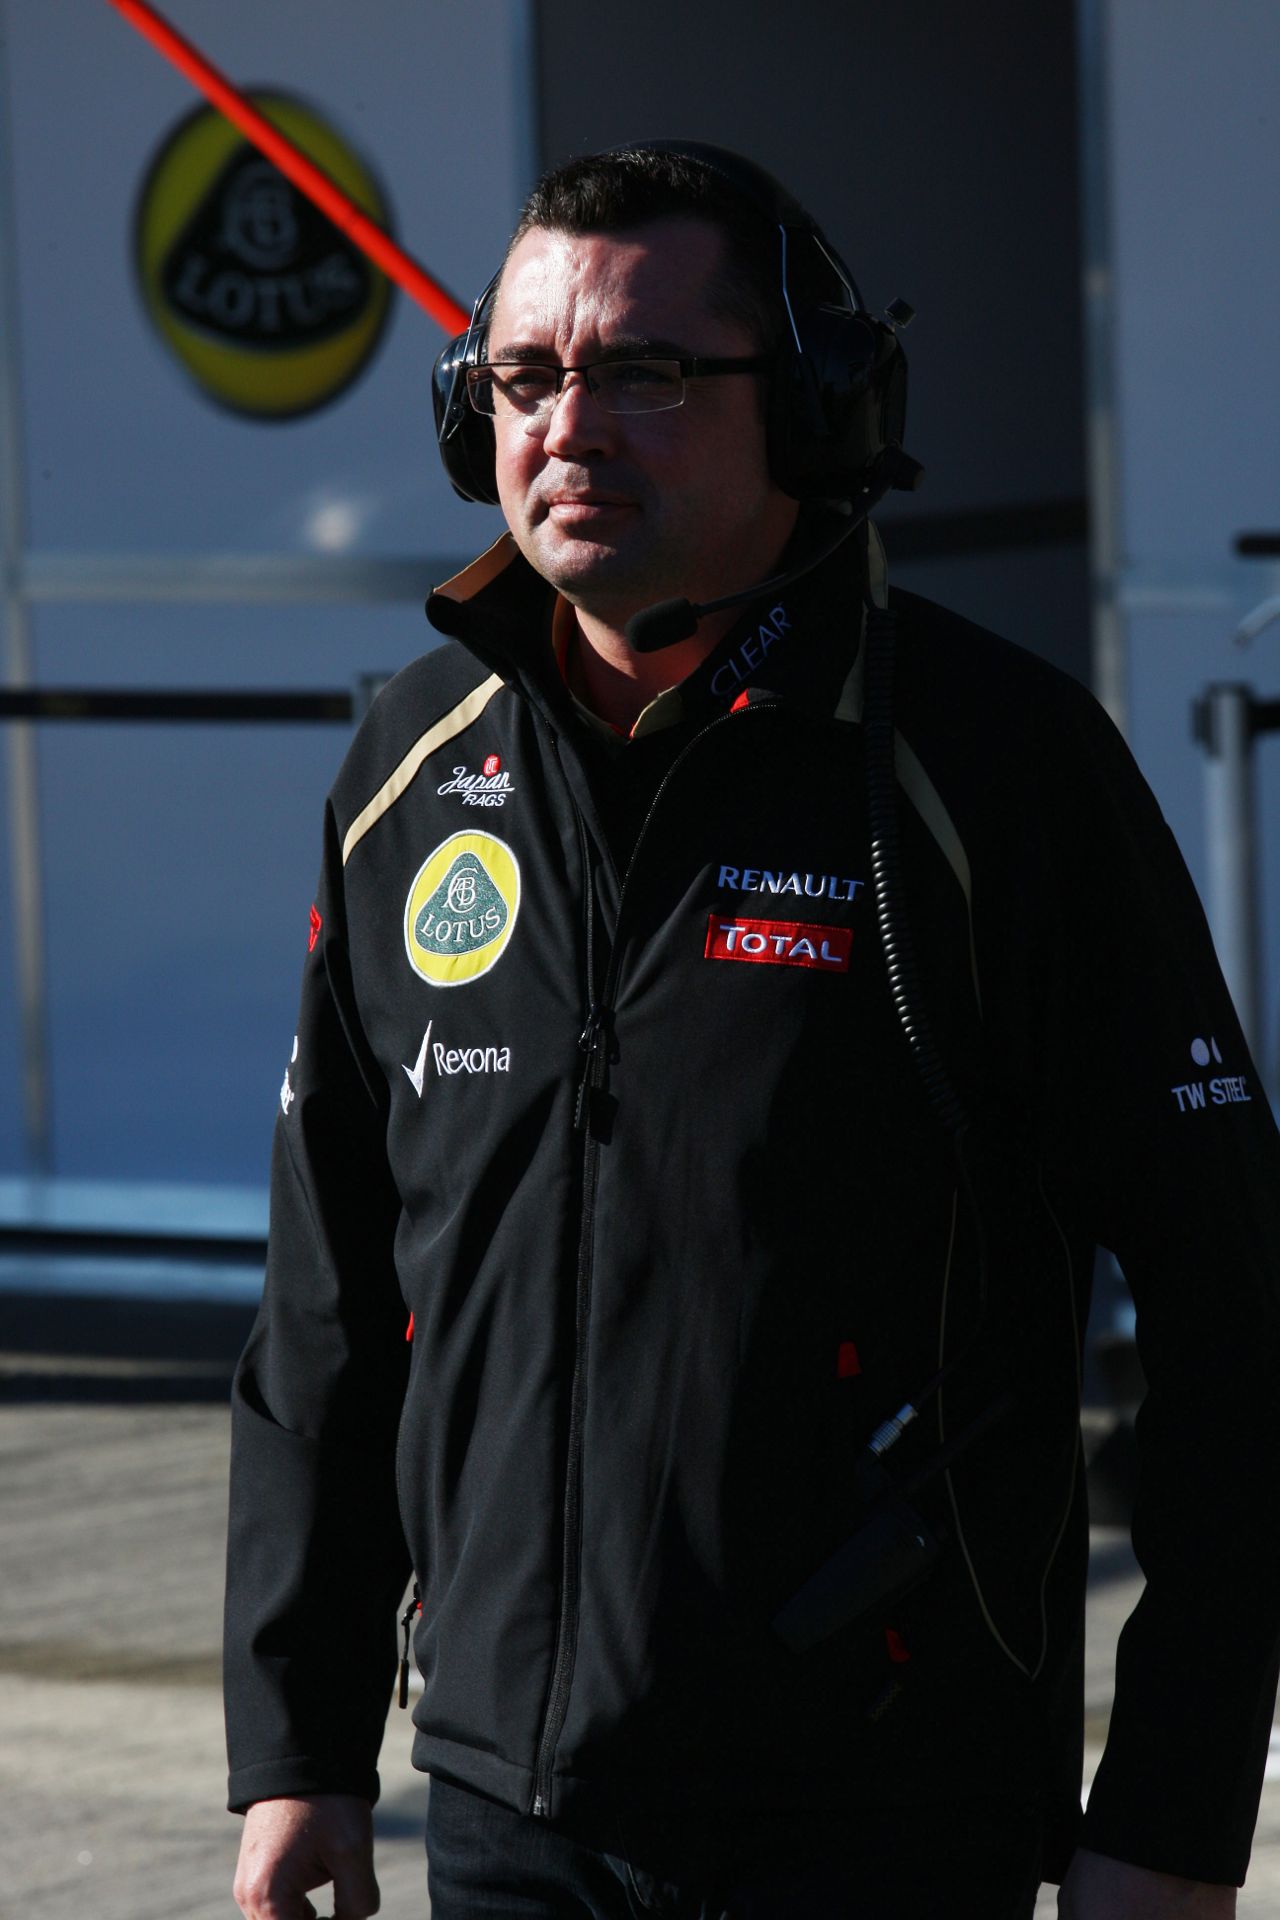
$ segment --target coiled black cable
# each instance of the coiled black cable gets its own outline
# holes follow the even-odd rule
[[[902,1477],[894,1480],[883,1467],[884,1459],[953,1372],[976,1351],[986,1316],[988,1293],[988,1246],[981,1203],[969,1162],[969,1146],[981,1140],[932,1034],[914,953],[902,874],[893,708],[896,620],[885,608],[868,607],[865,622],[863,724],[872,872],[877,918],[893,1004],[931,1106],[953,1147],[958,1178],[973,1223],[977,1304],[974,1322],[961,1346],[917,1392],[870,1436],[854,1478],[863,1504],[858,1529],[777,1612],[772,1625],[789,1647],[800,1654],[928,1576],[946,1534],[927,1524],[907,1501],[942,1473],[1015,1404],[1012,1386],[997,1394],[960,1431],[944,1441],[940,1413],[938,1443]]]
[[[969,1130],[969,1117],[936,1043],[923,1000],[902,879],[893,714],[896,620],[891,612],[874,606],[867,611],[865,637],[864,722],[871,863],[876,911],[892,1001],[932,1107],[948,1135],[957,1141]]]
[[[866,609],[863,718],[871,865],[876,912],[893,1005],[931,1106],[953,1146],[959,1182],[968,1204],[976,1242],[977,1315],[968,1339],[901,1411],[912,1419],[975,1346],[986,1312],[988,1284],[987,1236],[967,1152],[972,1130],[971,1118],[935,1040],[924,1001],[908,913],[902,872],[898,785],[895,761],[894,692],[896,616],[885,608],[871,606]],[[897,1427],[877,1456],[896,1440],[905,1424],[900,1417],[887,1425]]]

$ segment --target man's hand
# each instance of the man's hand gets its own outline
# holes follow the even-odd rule
[[[1132,1865],[1083,1849],[1077,1850],[1057,1900],[1059,1920],[1235,1920],[1237,1891],[1234,1887],[1193,1881]]]
[[[332,1880],[334,1889],[333,1920],[367,1920],[379,1910],[380,1896],[373,1870],[372,1809],[364,1799],[349,1795],[318,1794],[292,1798],[267,1799],[253,1804],[246,1813],[233,1894],[246,1920],[315,1920],[316,1910],[305,1895]]]

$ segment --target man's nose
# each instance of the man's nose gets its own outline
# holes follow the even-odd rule
[[[561,389],[552,406],[544,436],[544,450],[555,457],[581,456],[586,451],[607,451],[616,436],[615,418],[598,405],[590,392],[585,373],[579,371],[566,374]]]

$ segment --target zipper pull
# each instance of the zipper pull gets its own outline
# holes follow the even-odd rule
[[[586,1057],[579,1083],[574,1119],[575,1130],[582,1130],[585,1124],[591,1094],[604,1086],[608,1065],[617,1058],[612,1032],[612,1011],[597,1001],[591,1006],[586,1024],[579,1038],[579,1047]]]
[[[408,1701],[410,1666],[409,1654],[411,1632],[414,1619],[421,1611],[420,1587],[415,1580],[413,1591],[413,1600],[409,1603],[401,1620],[403,1636],[403,1646],[399,1669],[398,1706],[402,1709],[407,1707]]]
[[[604,1003],[594,1002],[590,1009],[587,1022],[579,1038],[579,1048],[593,1060],[604,1052],[610,1058],[614,1057],[611,1041],[612,1012]]]

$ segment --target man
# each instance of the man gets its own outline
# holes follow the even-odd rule
[[[891,593],[860,510],[911,467],[900,454],[902,366],[891,328],[862,314],[822,235],[773,181],[717,149],[656,147],[572,162],[536,189],[477,323],[442,367],[443,453],[461,490],[500,501],[511,534],[429,601],[432,623],[455,639],[394,680],[355,743],[331,798],[299,1025],[278,1119],[268,1288],[237,1380],[227,1648],[231,1805],[247,1812],[236,1896],[249,1920],[303,1920],[307,1892],[333,1879],[340,1920],[376,1910],[369,1822],[400,1597],[412,1566],[420,1592],[415,1762],[432,1775],[427,1841],[434,1915],[1029,1916],[1041,1876],[1060,1878],[1068,1920],[1222,1920],[1243,1877],[1271,1719],[1280,1581],[1271,1515],[1280,1475],[1269,1405],[1277,1353],[1280,1150],[1180,860],[1132,761],[1086,693],[1047,667],[910,595]],[[1078,1440],[1079,1349],[1094,1241],[1117,1249],[1136,1291],[1149,1381],[1137,1542],[1150,1585],[1122,1640],[1112,1734],[1078,1842],[1085,1513]],[[638,613],[683,596],[695,611],[629,627]],[[696,609],[759,582],[742,608]]]

